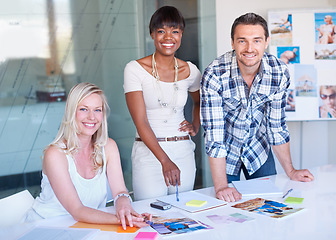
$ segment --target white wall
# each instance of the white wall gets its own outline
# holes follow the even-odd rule
[[[336,163],[336,121],[306,121],[304,122],[288,122],[289,130],[291,134],[291,151],[294,167],[299,168],[310,168],[330,163]],[[280,5],[280,1],[260,0],[253,0],[255,1],[244,0],[240,1],[239,4],[228,3],[228,1],[222,0],[216,0],[217,48],[217,55],[219,56],[227,51],[231,50],[231,40],[230,36],[231,26],[235,18],[247,12],[254,12],[262,16],[267,20],[267,14],[269,10],[316,8],[329,8],[336,7],[336,0],[282,0]],[[282,168],[277,164],[278,172],[283,172]]]

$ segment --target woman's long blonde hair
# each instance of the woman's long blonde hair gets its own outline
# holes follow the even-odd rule
[[[91,83],[80,83],[74,86],[73,86],[69,93],[66,104],[64,115],[58,132],[54,140],[49,144],[45,150],[51,146],[55,146],[60,148],[65,151],[69,154],[73,156],[78,150],[80,148],[78,136],[76,136],[80,133],[76,120],[76,114],[77,108],[80,102],[87,97],[92,94],[97,94],[101,97],[103,104],[103,118],[102,123],[100,127],[94,134],[92,138],[93,151],[92,156],[94,163],[95,169],[100,169],[103,165],[103,160],[102,147],[106,145],[108,139],[107,122],[107,117],[109,113],[109,108],[106,97],[101,89],[97,86]]]

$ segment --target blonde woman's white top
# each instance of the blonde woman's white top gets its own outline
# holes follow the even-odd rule
[[[84,179],[78,172],[74,160],[71,155],[66,155],[68,162],[68,168],[71,179],[74,186],[81,201],[85,206],[96,209],[101,208],[106,206],[107,194],[106,162],[104,148],[103,149],[103,162],[104,160],[103,168],[91,179]],[[40,196],[36,198],[32,207],[33,211],[27,212],[34,214],[34,211],[43,218],[48,218],[57,216],[62,215],[69,214],[61,204],[57,198],[50,184],[48,177],[42,172],[41,191]],[[26,217],[29,219],[29,216]]]

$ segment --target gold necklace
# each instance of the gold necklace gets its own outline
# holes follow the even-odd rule
[[[164,108],[168,107],[169,104],[165,101],[163,99],[163,95],[160,84],[160,78],[158,72],[157,65],[155,59],[155,51],[152,56],[152,74],[156,80],[156,84],[159,95],[158,97],[158,101],[161,107]],[[174,89],[173,100],[171,106],[172,109],[175,114],[177,112],[176,107],[176,103],[178,87],[177,85],[178,73],[178,67],[177,59],[174,57],[175,64],[174,65],[175,72],[174,85],[173,83]]]
[[[160,81],[159,72],[158,74],[157,65],[155,59],[155,51],[152,56],[152,75],[157,79],[155,80]],[[177,60],[174,56],[174,62],[175,62],[174,66],[175,72],[175,77],[174,82],[177,82],[178,76],[178,66],[179,68],[177,61]]]

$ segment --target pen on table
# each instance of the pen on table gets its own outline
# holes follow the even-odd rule
[[[178,183],[176,179],[176,201],[179,201],[179,197],[178,194],[179,196],[178,189]]]
[[[292,190],[293,192],[293,189],[289,189],[283,196],[282,198],[285,198]]]

